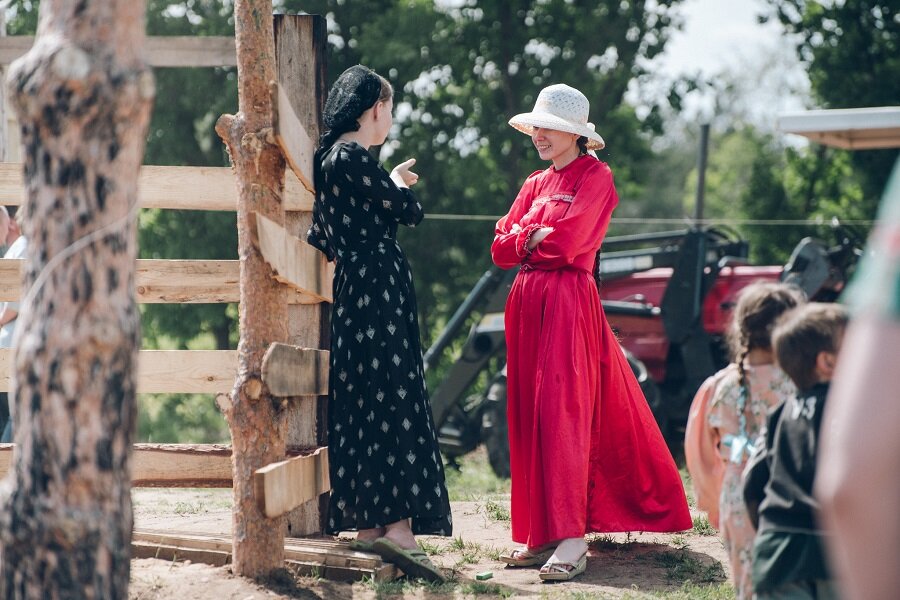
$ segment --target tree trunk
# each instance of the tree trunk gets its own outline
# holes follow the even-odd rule
[[[0,162],[6,162],[8,159],[8,145],[9,141],[7,115],[6,96],[6,92],[0,84]],[[0,10],[0,38],[6,37],[6,31],[5,10]],[[4,65],[0,65],[0,82],[5,81],[7,69]],[[0,240],[1,245],[5,245],[5,241]]]
[[[130,491],[132,443],[136,413],[135,372],[141,327],[134,296],[137,185],[153,94],[153,76],[143,60],[144,2],[139,0],[42,1],[35,46],[10,68],[10,95],[21,125],[26,193],[23,232],[29,242],[24,271],[25,293],[18,317],[12,388],[16,451],[11,488],[5,492],[0,511],[0,591],[1,598],[127,598],[132,518]]]
[[[239,112],[235,115],[222,115],[215,128],[226,144],[237,176],[238,194],[238,248],[240,260],[239,369],[230,404],[225,406],[225,415],[232,433],[234,477],[233,541],[233,569],[236,574],[259,578],[284,565],[284,518],[268,519],[259,509],[252,482],[255,470],[285,458],[284,413],[261,381],[262,358],[271,342],[287,340],[287,300],[283,286],[270,277],[271,270],[251,241],[248,217],[253,211],[283,224],[282,200],[285,162],[272,134],[272,112],[269,85],[276,77],[271,0],[236,0],[234,9],[238,67]]]

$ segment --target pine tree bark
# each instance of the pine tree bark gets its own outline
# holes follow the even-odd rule
[[[283,287],[270,276],[271,270],[251,241],[250,213],[259,213],[279,223],[285,222],[282,202],[285,162],[272,133],[272,110],[269,85],[276,78],[271,0],[236,0],[234,10],[237,53],[239,112],[235,115],[222,115],[215,127],[227,146],[238,181],[238,248],[240,260],[239,362],[238,377],[224,412],[232,433],[234,478],[233,539],[233,568],[235,573],[247,577],[263,577],[282,567],[284,558],[284,517],[269,519],[260,510],[251,479],[255,470],[285,458],[285,419],[279,403],[262,382],[261,370],[264,353],[272,342],[287,340],[287,300]]]
[[[133,518],[130,494],[132,444],[136,410],[135,375],[141,326],[134,296],[137,184],[153,95],[153,76],[143,60],[145,3],[141,0],[42,0],[36,44],[10,68],[10,97],[21,126],[26,194],[23,231],[29,243],[24,270],[24,295],[18,316],[12,390],[16,449],[11,487],[4,491],[0,513],[0,597],[7,599],[126,598],[130,571],[130,544]]]

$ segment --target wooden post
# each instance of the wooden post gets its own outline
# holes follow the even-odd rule
[[[133,519],[130,494],[131,456],[136,410],[134,377],[141,326],[134,295],[137,183],[154,90],[152,74],[143,59],[145,6],[142,0],[96,0],[92,2],[45,0],[41,3],[37,44],[10,68],[10,94],[22,131],[26,196],[23,229],[29,243],[24,266],[25,296],[22,301],[17,324],[13,390],[16,451],[11,486],[5,493],[0,511],[0,598],[127,598],[129,578],[129,550]]]
[[[235,0],[234,10],[238,71],[239,114],[221,116],[215,128],[227,145],[238,180],[238,211],[239,255],[241,263],[239,369],[230,402],[225,403],[225,415],[232,433],[234,477],[233,537],[234,541],[234,573],[249,577],[265,576],[284,566],[284,518],[268,519],[260,510],[253,483],[253,474],[258,469],[283,459],[285,455],[284,413],[261,380],[261,366],[265,352],[272,342],[287,341],[287,300],[285,288],[270,277],[270,269],[253,243],[249,223],[250,213],[258,213],[280,224],[284,220],[282,204],[285,162],[272,134],[272,110],[269,85],[276,78],[271,0]]]
[[[325,51],[327,39],[326,21],[323,17],[306,15],[298,16],[275,15],[276,62],[278,81],[287,93],[295,113],[311,139],[317,142],[320,132],[321,115],[327,91]],[[291,398],[288,407],[286,440],[289,445],[310,448],[327,444],[327,430],[325,419],[327,396],[315,397]],[[311,349],[328,349],[330,342],[330,305],[323,303],[289,306],[288,313],[290,326],[289,343]],[[319,534],[323,531],[328,499],[327,494],[290,512],[287,517],[287,535],[297,536]],[[311,221],[311,212],[286,212],[285,227],[290,233],[304,240]]]

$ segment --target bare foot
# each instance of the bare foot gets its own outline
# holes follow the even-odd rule
[[[563,540],[557,547],[554,553],[547,562],[547,564],[558,563],[563,563],[573,565],[577,563],[583,555],[587,552],[588,548],[583,538],[569,538]]]
[[[526,560],[536,555],[541,554],[554,549],[559,545],[560,541],[558,540],[536,547],[522,546],[513,550],[510,554],[514,559]]]
[[[386,525],[386,531],[383,536],[396,544],[402,548],[407,550],[412,549],[417,549],[418,546],[407,519]]]
[[[363,542],[371,542],[380,537],[384,536],[385,532],[385,527],[380,527],[378,528],[366,529],[358,531],[356,539]]]

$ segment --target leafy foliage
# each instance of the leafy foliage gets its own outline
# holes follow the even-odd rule
[[[495,217],[505,213],[526,175],[543,167],[527,138],[506,125],[511,115],[530,110],[541,87],[563,81],[583,91],[591,101],[591,118],[609,146],[600,154],[614,169],[620,194],[625,199],[638,191],[649,174],[652,155],[645,133],[652,131],[652,121],[641,121],[622,99],[631,80],[644,73],[644,61],[660,53],[674,24],[676,1],[649,3],[612,0],[590,1],[427,2],[421,1],[364,2],[282,0],[278,5],[287,12],[300,10],[329,15],[329,76],[334,78],[347,67],[360,61],[388,77],[395,85],[396,120],[392,139],[381,152],[384,159],[415,157],[421,178],[416,188],[429,213],[480,216],[485,220],[448,221],[429,218],[414,232],[403,231],[401,240],[413,265],[425,338],[435,335],[437,328],[490,264],[489,250]]]
[[[494,219],[505,212],[526,175],[544,167],[527,138],[506,125],[510,115],[530,110],[541,87],[562,81],[581,89],[591,101],[591,119],[609,144],[600,157],[611,164],[621,200],[616,217],[681,217],[692,213],[696,145],[690,137],[671,147],[650,146],[685,96],[705,83],[688,78],[675,82],[666,107],[649,104],[638,111],[623,100],[627,89],[652,84],[647,61],[658,55],[679,23],[679,0],[648,2],[597,0],[488,1],[482,0],[275,0],[276,11],[327,14],[329,35],[328,74],[332,80],[348,66],[364,62],[389,78],[395,85],[395,127],[380,156],[390,164],[414,155],[421,178],[416,190],[431,215],[415,231],[401,230],[401,239],[413,266],[425,343],[433,337],[488,265]],[[870,218],[897,151],[846,152],[819,148],[793,149],[726,112],[746,87],[724,80],[715,84],[721,93],[719,128],[713,135],[707,179],[707,216],[740,219]],[[894,3],[859,0],[826,3],[803,0],[768,0],[770,15],[796,36],[798,55],[808,67],[816,103],[829,108],[896,104],[900,98],[900,23]],[[237,111],[236,70],[232,68],[156,70],[157,98],[147,141],[146,164],[225,166],[229,160],[213,126],[219,115]],[[140,222],[140,245],[143,258],[236,259],[237,236],[234,213],[144,210]],[[202,337],[204,346],[233,349],[237,342],[237,313],[234,305],[147,305],[143,307],[145,346],[187,348]],[[150,35],[233,35],[232,0],[147,0],[147,28]],[[220,439],[212,426],[221,421],[208,397],[192,397],[182,410],[175,398],[159,396],[142,408],[143,438],[162,439],[166,421],[194,418],[193,432],[205,439]],[[782,263],[796,240],[822,231],[821,227],[743,227],[757,262]],[[35,33],[38,1],[15,0],[7,12],[10,35]],[[610,234],[634,232],[613,224]]]
[[[845,0],[841,2],[815,2],[807,0],[768,0],[774,14],[788,32],[797,35],[797,53],[808,66],[813,93],[824,108],[845,108],[896,105],[900,102],[900,8],[894,1],[860,0]],[[898,149],[850,152],[850,162],[862,178],[864,213],[872,217],[898,154]]]

